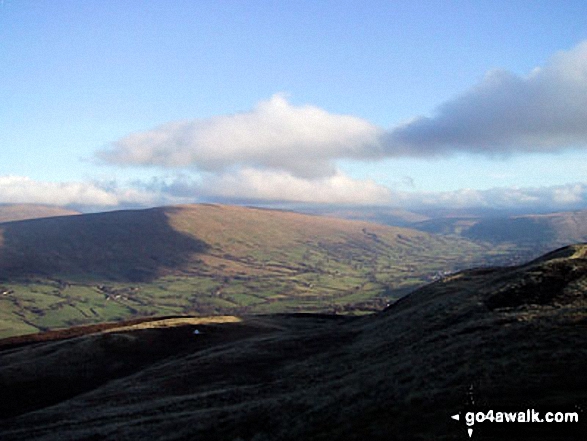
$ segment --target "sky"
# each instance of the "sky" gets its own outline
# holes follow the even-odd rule
[[[88,211],[199,202],[221,202],[253,205],[316,204],[392,207],[414,210],[432,208],[475,208],[555,211],[587,209],[587,2],[569,1],[361,1],[177,0],[173,1],[49,0],[0,0],[0,203],[36,203],[66,206]]]

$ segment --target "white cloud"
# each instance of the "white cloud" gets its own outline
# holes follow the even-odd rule
[[[203,182],[201,191],[211,197],[233,199],[290,202],[296,202],[334,204],[385,205],[390,203],[391,192],[386,188],[370,180],[355,180],[339,172],[327,177],[312,179],[304,179],[282,171],[265,171],[249,168],[245,168],[234,174],[213,175]]]
[[[102,186],[94,183],[80,182],[69,182],[63,183],[35,181],[27,177],[19,176],[0,176],[0,203],[20,203],[43,204],[62,206],[74,205],[80,206],[112,207],[124,204],[133,204],[148,205],[157,202],[157,195],[135,188],[118,188],[112,185]]]
[[[153,165],[165,167],[194,167],[200,170],[220,172],[234,166],[266,168],[285,171],[300,177],[333,176],[336,172],[332,162],[336,158],[362,158],[379,154],[376,148],[381,130],[364,120],[351,116],[331,114],[315,106],[293,106],[281,95],[274,95],[271,99],[261,102],[250,112],[199,120],[168,123],[149,131],[130,135],[114,143],[110,150],[99,152],[98,156],[106,162],[125,165]]]
[[[527,77],[520,77],[502,70],[489,72],[483,82],[473,89],[439,107],[435,116],[416,118],[385,134],[386,153],[390,156],[405,156],[436,155],[458,150],[471,152],[494,153],[533,151],[555,151],[567,148],[587,146],[587,41],[566,52],[557,53],[544,68],[534,69]]]
[[[395,200],[399,200],[404,207],[419,208],[425,207],[448,208],[492,208],[515,209],[543,209],[547,208],[555,210],[560,209],[584,209],[587,205],[587,183],[573,183],[557,186],[520,188],[516,187],[502,187],[485,190],[465,189],[443,192],[402,192],[394,193]]]
[[[340,172],[328,177],[309,179],[299,178],[287,172],[245,168],[234,173],[208,174],[202,179],[195,180],[185,175],[174,178],[154,179],[149,182],[135,182],[124,187],[115,184],[71,182],[67,183],[41,182],[20,176],[0,176],[0,203],[31,203],[64,206],[87,207],[91,209],[164,205],[195,202],[209,200],[239,202],[284,202],[352,205],[392,206],[413,209],[430,207],[441,208],[469,208],[546,209],[559,210],[587,208],[587,183],[575,183],[557,186],[528,188],[504,187],[485,190],[464,189],[444,192],[399,191],[382,186],[371,180],[356,180]]]
[[[552,190],[552,200],[554,203],[563,205],[570,204],[575,204],[584,203],[587,198],[587,186],[583,184],[570,184],[570,185],[558,187]]]

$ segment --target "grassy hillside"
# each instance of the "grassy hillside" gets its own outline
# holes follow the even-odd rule
[[[0,387],[10,399],[0,402],[0,437],[4,440],[39,440],[60,439],[191,440],[416,440],[583,440],[586,431],[587,379],[584,374],[587,357],[586,324],[587,246],[572,246],[519,267],[470,270],[453,275],[410,294],[378,314],[360,317],[313,315],[281,315],[207,318],[171,318],[50,333],[43,341],[37,336],[0,342]],[[527,408],[545,412],[577,412],[578,423],[537,424],[478,423],[466,426],[466,412],[525,412]],[[459,413],[459,422],[450,417]]]
[[[0,223],[12,221],[31,219],[60,216],[65,216],[79,214],[79,212],[60,207],[43,205],[29,204],[0,204]]]
[[[453,271],[474,265],[490,263],[503,255],[504,250],[482,246],[463,239],[449,239],[412,230],[281,211],[214,205],[192,205],[0,223],[0,335],[15,335],[77,324],[124,319],[133,316],[160,314],[199,314],[302,311],[365,311],[383,308],[388,302],[437,277],[439,271]]]

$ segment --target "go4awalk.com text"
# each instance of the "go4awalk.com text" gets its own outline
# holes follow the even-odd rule
[[[539,433],[543,435],[552,434],[567,435],[578,434],[584,430],[579,411],[542,411],[534,409],[528,409],[517,411],[501,411],[490,409],[483,410],[460,412],[451,416],[453,420],[465,423],[467,435],[471,438],[475,432],[486,435],[490,433],[495,434],[500,433],[505,435],[509,433],[517,438],[527,436],[531,439]],[[587,438],[587,433],[582,433]]]

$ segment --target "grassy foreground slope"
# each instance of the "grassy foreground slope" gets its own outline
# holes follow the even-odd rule
[[[134,316],[188,314],[229,314],[310,311],[361,311],[382,309],[389,302],[436,277],[439,271],[451,271],[489,262],[500,257],[500,251],[462,239],[449,239],[407,229],[280,211],[216,205],[190,205],[31,220],[0,224],[0,336],[7,336],[80,324],[126,319]]]
[[[518,267],[469,270],[451,276],[413,292],[380,313],[361,317],[313,315],[281,315],[207,318],[170,318],[140,323],[49,334],[43,343],[37,336],[0,342],[0,387],[11,399],[0,402],[0,437],[4,440],[40,440],[65,439],[88,440],[286,440],[470,440],[467,429],[473,428],[472,440],[584,440],[587,418],[587,377],[583,374],[587,359],[587,246],[573,246]],[[465,424],[465,412],[526,412],[526,408],[546,412],[575,412],[579,423],[535,424],[477,423],[470,427]],[[450,417],[460,413],[459,422]]]

